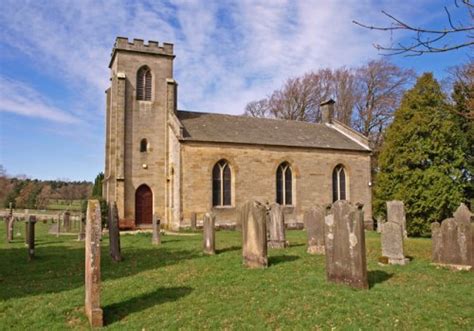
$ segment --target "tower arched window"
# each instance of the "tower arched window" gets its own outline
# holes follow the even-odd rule
[[[137,82],[136,86],[137,94],[137,100],[142,100],[149,101],[151,100],[152,88],[152,78],[151,71],[148,66],[143,66],[138,70],[137,77]]]
[[[288,162],[283,162],[278,166],[276,174],[276,202],[281,205],[292,205],[292,171],[290,166]]]
[[[333,169],[332,179],[333,185],[332,183],[333,191],[333,202],[337,201],[338,200],[346,200],[346,174],[343,165],[338,165]]]
[[[212,192],[213,206],[231,206],[231,170],[227,161],[225,160],[221,160],[214,165],[212,173]]]
[[[148,143],[147,138],[146,140],[145,138],[140,141],[140,152],[147,152],[148,150]]]

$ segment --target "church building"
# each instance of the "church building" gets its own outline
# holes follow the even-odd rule
[[[111,86],[106,90],[106,146],[104,196],[108,203],[117,203],[121,229],[151,226],[153,214],[161,220],[162,227],[175,230],[190,224],[191,215],[196,212],[198,223],[206,212],[215,212],[217,224],[235,224],[238,220],[239,207],[251,199],[281,204],[284,208],[286,223],[302,222],[304,212],[316,204],[326,204],[341,199],[363,203],[366,223],[372,220],[371,199],[371,153],[367,138],[333,118],[334,100],[322,104],[322,122],[316,123],[177,110],[177,84],[173,77],[173,61],[175,57],[172,44],[135,39],[131,42],[126,38],[118,37],[113,48],[109,65]]]

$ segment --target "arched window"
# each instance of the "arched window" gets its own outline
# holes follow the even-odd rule
[[[149,101],[151,100],[152,86],[152,80],[151,71],[147,66],[143,66],[138,70],[137,77],[137,83],[136,87],[137,91],[137,100],[142,100]]]
[[[332,176],[333,186],[333,202],[337,201],[338,200],[346,200],[346,176],[344,168],[342,165],[338,165],[334,168]]]
[[[221,160],[216,163],[213,169],[212,175],[213,179],[212,189],[213,197],[213,206],[231,206],[231,170],[229,166],[227,161]]]
[[[292,172],[290,166],[287,162],[283,162],[278,168],[276,174],[276,185],[277,189],[276,194],[276,202],[281,205],[292,205]]]
[[[140,141],[140,152],[147,152],[148,150],[148,145],[147,138],[146,140],[145,138]]]

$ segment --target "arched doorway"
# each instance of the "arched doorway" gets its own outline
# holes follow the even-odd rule
[[[143,184],[144,185],[139,186],[136,191],[135,198],[135,222],[137,226],[144,224],[152,224],[153,202],[153,195],[151,189],[147,185]]]

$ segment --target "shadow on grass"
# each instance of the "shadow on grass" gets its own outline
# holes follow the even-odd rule
[[[130,314],[141,311],[166,302],[175,301],[190,294],[193,289],[189,287],[172,287],[168,288],[160,288],[152,292],[143,294],[139,296],[117,303],[116,303],[103,307],[105,325],[109,325],[119,321]]]
[[[243,248],[239,246],[229,246],[231,247],[227,247],[222,249],[217,249],[216,252],[217,254],[221,254],[222,253],[234,251],[240,250]]]
[[[373,288],[376,284],[385,282],[393,276],[393,273],[388,273],[384,271],[380,270],[371,270],[373,271],[368,271],[368,276],[369,288]]]
[[[84,286],[84,247],[70,247],[67,242],[63,242],[64,245],[52,246],[40,246],[36,248],[34,261],[28,262],[27,256],[27,248],[18,246],[0,250],[0,277],[1,281],[0,294],[0,302],[6,299],[32,296],[42,294],[56,293],[79,288]],[[201,258],[199,251],[195,250],[178,249],[161,246],[157,249],[150,244],[148,248],[143,247],[135,248],[129,244],[122,247],[123,261],[119,263],[115,262],[110,258],[108,245],[102,245],[101,250],[101,265],[102,281],[132,276],[142,272],[180,263],[190,259]]]
[[[270,261],[268,261],[270,266],[272,265],[276,265],[281,263],[290,262],[294,261],[300,258],[299,256],[291,255],[281,255],[277,256],[271,256],[267,259]]]
[[[290,242],[289,246],[287,247],[297,247],[306,246],[306,244],[304,243],[294,244]]]

